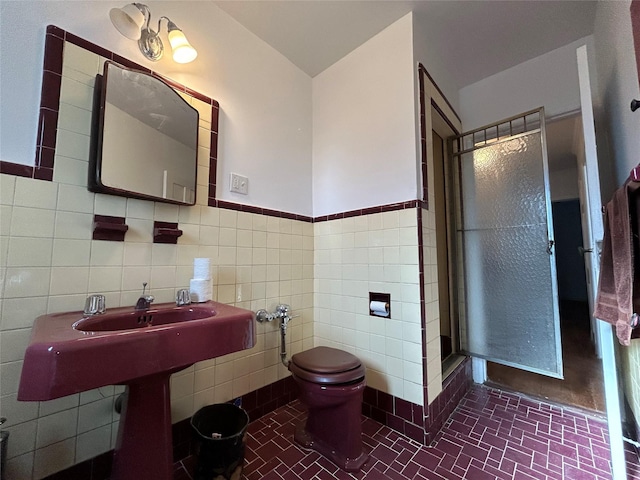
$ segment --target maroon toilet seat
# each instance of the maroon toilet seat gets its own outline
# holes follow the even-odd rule
[[[365,368],[357,357],[347,352],[337,349],[321,346],[293,355],[289,366],[289,370],[300,379],[319,384],[344,384],[356,382],[362,380],[365,375]]]

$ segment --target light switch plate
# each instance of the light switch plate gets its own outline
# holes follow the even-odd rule
[[[230,176],[230,191],[233,192],[242,194],[247,195],[248,193],[248,178],[239,174],[231,173]]]

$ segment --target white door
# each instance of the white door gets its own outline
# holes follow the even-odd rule
[[[627,479],[622,435],[622,428],[620,406],[612,329],[610,324],[593,318],[593,304],[595,299],[599,273],[599,250],[603,236],[602,207],[596,145],[595,129],[587,53],[587,47],[583,46],[577,49],[577,55],[584,141],[584,154],[578,156],[579,166],[580,197],[583,232],[584,255],[589,299],[589,307],[597,352],[602,359],[605,388],[605,396],[609,430],[613,480]]]

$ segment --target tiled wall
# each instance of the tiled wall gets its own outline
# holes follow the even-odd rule
[[[214,296],[218,301],[252,309],[271,308],[280,302],[290,303],[301,316],[293,321],[289,329],[289,351],[294,353],[312,345],[313,259],[312,224],[291,220],[201,206],[183,207],[91,194],[83,186],[0,175],[2,198],[1,267],[3,282],[0,342],[1,414],[8,418],[7,429],[11,432],[9,470],[17,478],[31,478],[30,469],[34,465],[34,479],[111,449],[117,426],[117,417],[112,408],[114,397],[122,390],[109,387],[48,402],[16,402],[16,392],[24,353],[34,317],[46,313],[82,309],[87,293],[105,293],[108,306],[132,305],[141,292],[141,283],[146,280],[157,302],[172,302],[177,288],[188,286],[194,257],[209,257],[213,259]],[[288,374],[279,362],[277,325],[258,325],[257,345],[254,349],[199,364],[175,375],[172,380],[172,412],[174,421],[188,417],[203,404],[227,400],[260,388]],[[93,212],[126,216],[130,229],[123,243],[90,240]],[[151,238],[153,220],[178,221],[185,233],[176,245],[153,244]]]
[[[0,174],[0,271],[2,280],[0,338],[0,414],[9,420],[4,426],[10,432],[8,478],[37,479],[107,451],[113,446],[119,419],[112,404],[122,388],[112,386],[47,402],[17,402],[16,395],[23,358],[33,319],[41,314],[82,309],[85,297],[91,293],[105,293],[108,307],[133,305],[141,292],[142,283],[147,281],[157,303],[173,301],[176,289],[188,286],[194,257],[212,258],[215,300],[254,310],[286,302],[302,315],[289,326],[289,351],[293,353],[313,345],[313,224],[306,222],[206,206],[206,185],[199,185],[198,206],[186,207],[91,193],[86,189],[93,77],[102,64],[98,56],[66,43],[53,182]],[[172,377],[172,410],[173,422],[189,417],[202,405],[229,400],[284,378],[289,372],[279,363],[277,325],[258,325],[257,345],[252,350],[202,362]],[[124,242],[92,241],[93,214],[124,216],[129,227]],[[184,233],[176,245],[152,244],[153,220],[177,222]],[[198,179],[208,180],[209,135],[201,135]],[[202,128],[208,129],[205,107],[201,110]]]
[[[417,211],[414,207],[405,209],[339,219],[315,223],[315,275],[314,326],[315,344],[333,346],[349,351],[361,358],[367,367],[367,382],[370,387],[418,405],[423,405],[423,385],[417,221]],[[369,316],[369,292],[391,293],[391,318]]]
[[[424,336],[425,350],[425,380],[427,388],[427,404],[431,404],[442,391],[442,372],[440,330],[440,315],[438,299],[438,276],[435,221],[435,211],[422,209],[422,226],[424,278],[423,290],[425,314]],[[431,205],[435,205],[432,200]]]

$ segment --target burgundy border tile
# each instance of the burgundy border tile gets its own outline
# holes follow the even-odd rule
[[[77,46],[108,59],[113,60],[114,58],[114,53],[107,49],[75,35],[67,31],[65,33],[65,40]],[[139,66],[141,68],[145,68],[140,66]]]
[[[24,177],[33,178],[34,167],[32,166],[25,165],[2,161],[0,161],[0,173],[10,175]]]
[[[45,41],[44,61],[43,68],[44,71],[49,71],[59,75],[62,75],[63,56],[64,42],[63,38],[47,33]]]
[[[41,95],[40,110],[47,109],[55,111],[59,111],[59,105],[61,82],[61,75],[47,70],[43,71]],[[56,39],[56,37],[49,36],[48,39]]]
[[[34,171],[33,178],[35,179],[47,181],[52,181],[53,179],[53,169],[51,168],[46,168],[42,167],[40,168],[35,168]]]

